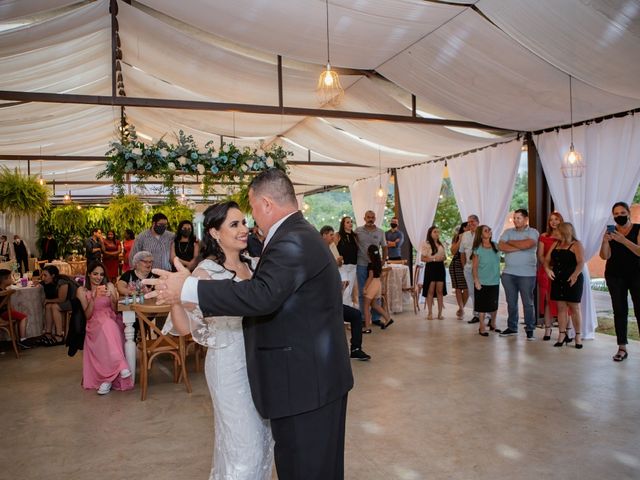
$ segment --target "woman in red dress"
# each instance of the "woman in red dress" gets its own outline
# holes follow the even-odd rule
[[[106,276],[110,282],[115,282],[119,275],[118,268],[119,270],[119,260],[121,248],[121,244],[119,240],[116,239],[114,230],[108,230],[106,239],[104,241],[104,247],[103,260],[106,270]]]
[[[549,215],[547,226],[547,230],[540,235],[537,252],[538,262],[537,281],[539,308],[539,312],[544,314],[544,323],[545,331],[543,340],[547,341],[551,339],[553,317],[558,315],[556,302],[550,299],[550,294],[551,282],[544,268],[544,260],[546,254],[559,239],[558,225],[563,222],[563,217],[559,212],[555,211]]]
[[[130,259],[130,253],[133,247],[135,241],[135,237],[134,232],[130,229],[126,229],[124,239],[122,243],[123,257],[122,274],[131,269],[129,261]]]

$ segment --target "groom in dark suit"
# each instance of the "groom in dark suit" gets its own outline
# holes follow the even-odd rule
[[[276,169],[270,169],[256,176],[250,185],[249,196],[254,218],[262,231],[266,233],[262,255],[251,280],[243,282],[204,280],[189,277],[185,268],[174,274],[155,269],[161,278],[155,281],[158,300],[166,303],[187,302],[198,303],[205,316],[242,315],[249,379],[253,400],[259,413],[270,420],[275,445],[274,454],[279,480],[336,480],[344,478],[344,443],[347,393],[354,386],[342,317],[341,281],[336,262],[313,226],[308,223],[299,212],[292,183],[284,173]]]

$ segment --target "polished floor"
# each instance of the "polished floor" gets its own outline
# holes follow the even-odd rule
[[[445,320],[426,320],[424,313],[416,316],[411,312],[395,316],[396,323],[386,331],[376,330],[365,338],[364,349],[374,357],[370,362],[353,362],[356,385],[350,396],[347,421],[346,478],[355,480],[478,479],[640,479],[640,380],[640,343],[632,342],[627,361],[614,364],[615,338],[601,335],[578,350],[572,347],[555,348],[540,339],[528,343],[523,336],[507,338],[478,336],[476,326],[454,318],[454,306],[447,305]],[[19,361],[8,352],[0,356],[0,397],[2,432],[0,439],[0,478],[40,479],[208,479],[212,446],[212,412],[203,374],[192,373],[193,394],[187,394],[183,386],[171,383],[168,369],[163,366],[152,374],[147,401],[141,403],[139,387],[130,392],[114,392],[102,397],[80,388],[81,356],[69,359],[62,347],[29,349]]]

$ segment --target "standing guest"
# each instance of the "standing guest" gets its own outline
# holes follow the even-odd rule
[[[142,290],[147,291],[145,287],[141,283],[143,279],[158,277],[151,272],[154,261],[152,254],[147,251],[139,251],[133,258],[131,264],[132,268],[122,274],[116,284],[116,289],[120,295],[130,295]]]
[[[24,242],[18,235],[14,235],[14,239],[13,246],[15,258],[18,266],[18,270],[20,274],[25,274],[29,269],[29,256],[30,254],[27,246]]]
[[[58,248],[57,241],[53,237],[52,232],[48,231],[44,239],[41,240],[40,247],[42,258],[47,260],[47,262],[51,262],[57,258],[58,252]]]
[[[385,318],[385,322],[380,326],[383,330],[395,322],[390,318],[385,309],[380,306],[375,300],[380,297],[381,290],[381,284],[382,262],[380,257],[379,250],[375,245],[370,245],[368,251],[370,261],[367,267],[368,275],[366,282],[363,289],[364,303],[364,311],[365,329],[363,333],[372,333],[371,328],[372,323],[371,316],[371,307]]]
[[[497,248],[492,239],[492,231],[488,226],[482,225],[476,229],[473,246],[472,261],[472,270],[474,281],[474,308],[479,314],[479,334],[485,337],[489,335],[485,330],[485,314],[490,313],[491,317],[489,329],[500,333],[496,328],[496,320],[499,297],[500,273],[500,256]]]
[[[337,248],[339,255],[343,258],[343,263],[340,269],[341,276],[344,280],[349,282],[343,292],[343,305],[354,305],[354,299],[358,297],[357,277],[356,273],[358,254],[358,249],[357,236],[353,230],[353,222],[350,216],[344,216],[341,220],[339,230],[335,238]]]
[[[551,339],[553,317],[558,317],[557,303],[550,298],[551,284],[550,280],[545,268],[545,258],[550,249],[559,240],[558,225],[563,222],[563,217],[559,212],[555,211],[549,215],[546,231],[540,235],[537,250],[538,268],[536,276],[537,280],[539,310],[544,316],[544,326],[545,330],[543,340],[547,341]]]
[[[450,250],[453,256],[449,268],[452,286],[455,290],[456,298],[458,309],[455,316],[462,317],[464,313],[464,308],[468,299],[468,287],[464,275],[464,271],[460,257],[461,257],[460,246],[462,235],[466,230],[467,226],[467,222],[463,222],[455,234],[452,240],[452,244]]]
[[[151,228],[140,233],[135,240],[134,245],[130,254],[134,256],[140,251],[147,251],[152,253],[155,267],[167,270],[171,270],[170,255],[170,248],[175,236],[172,232],[167,231],[168,225],[168,218],[162,213],[157,213],[153,215]]]
[[[278,478],[282,480],[306,479],[339,480],[344,479],[344,449],[347,394],[354,384],[342,319],[340,276],[335,261],[319,236],[317,230],[306,221],[299,210],[293,186],[286,174],[273,168],[262,172],[252,180],[248,193],[253,215],[261,229],[266,233],[265,247],[252,279],[240,282],[230,280],[198,280],[178,263],[178,273],[156,270],[161,279],[144,281],[158,288],[147,297],[157,297],[160,303],[189,303],[198,304],[204,316],[242,315],[249,382],[255,406],[262,417],[270,420],[275,447],[274,454]]]
[[[85,241],[86,253],[86,257],[87,265],[91,263],[98,263],[102,261],[102,256],[104,252],[104,245],[102,233],[99,228],[92,229],[92,235]]]
[[[43,336],[41,340],[42,344],[48,346],[59,345],[64,343],[64,339],[65,331],[63,325],[63,315],[72,310],[72,299],[76,296],[77,285],[73,280],[65,275],[60,274],[58,268],[54,265],[47,265],[43,267],[41,277],[45,295],[45,319]],[[55,334],[52,332],[55,325]]]
[[[612,212],[615,225],[607,226],[607,230],[604,235],[600,251],[600,257],[606,261],[605,272],[605,277],[611,298],[614,315],[614,322],[617,339],[618,350],[613,357],[613,361],[620,362],[628,357],[627,347],[628,295],[631,294],[636,320],[640,329],[640,224],[632,224],[629,206],[624,202],[618,202],[613,205]]]
[[[8,240],[7,235],[2,235],[0,238],[0,257],[3,261],[7,261],[14,258],[14,254],[12,244]]]
[[[582,272],[584,265],[584,250],[582,245],[576,238],[575,231],[571,223],[560,223],[557,228],[558,239],[549,250],[545,257],[545,269],[548,276],[551,280],[550,298],[557,302],[559,335],[554,347],[562,347],[564,343],[569,343],[569,338],[567,334],[568,318],[568,312],[570,308],[572,322],[575,332],[575,348],[582,349],[582,344],[580,336],[581,330],[581,317],[580,304],[582,296],[584,279]]]
[[[122,273],[123,273],[131,269],[130,262],[131,257],[130,254],[132,249],[135,241],[135,237],[134,232],[130,229],[126,229],[125,232],[124,239],[122,243],[122,257],[123,261],[122,266]]]
[[[254,224],[249,234],[247,245],[247,250],[250,257],[259,258],[261,255],[263,247],[264,237],[258,226],[254,222]]]
[[[399,224],[397,218],[393,217],[390,222],[390,229],[385,233],[385,237],[387,245],[388,253],[389,260],[402,260],[401,248],[404,242],[404,233],[398,229]]]
[[[508,312],[508,327],[499,334],[503,337],[517,335],[518,327],[518,296],[522,298],[525,320],[525,328],[527,340],[535,340],[534,333],[536,322],[534,310],[534,294],[537,262],[536,251],[539,236],[538,231],[528,225],[528,213],[526,209],[519,209],[514,212],[513,218],[514,228],[507,229],[501,236],[498,248],[505,253],[505,267],[502,274],[502,282],[507,300]]]
[[[103,241],[104,250],[103,253],[103,263],[106,269],[106,274],[109,282],[114,282],[118,279],[119,261],[121,250],[121,242],[117,239],[113,230],[109,230],[106,237]]]
[[[460,254],[460,259],[463,269],[465,280],[468,287],[468,296],[471,300],[472,305],[475,303],[474,298],[474,283],[473,279],[471,257],[473,248],[473,244],[476,230],[479,224],[479,217],[474,214],[468,216],[467,221],[467,229],[462,235],[459,248]],[[474,310],[472,319],[467,322],[471,324],[480,322],[478,313]]]
[[[357,237],[358,251],[356,272],[359,292],[359,307],[366,319],[366,313],[364,309],[364,298],[363,294],[364,288],[368,275],[368,266],[370,262],[369,252],[369,247],[373,245],[377,248],[382,248],[383,252],[382,258],[384,263],[388,258],[388,254],[384,232],[375,225],[376,217],[375,213],[369,209],[364,216],[365,225],[356,228],[355,232]],[[376,310],[373,316],[373,322],[379,324],[379,316]]]
[[[124,325],[116,314],[117,308],[118,294],[113,284],[107,280],[105,265],[98,263],[88,265],[84,287],[78,288],[77,297],[81,304],[87,320],[83,352],[83,371],[82,386],[86,389],[95,389],[99,395],[107,394],[113,388],[117,390],[129,390],[133,388],[132,374],[124,354]]]
[[[192,222],[188,220],[182,220],[178,226],[178,232],[171,244],[170,251],[170,256],[172,265],[176,256],[183,265],[191,271],[195,268],[199,255],[200,248],[199,243],[195,235]],[[176,271],[175,267],[172,266],[172,271]]]
[[[19,340],[17,344],[22,350],[31,348],[25,344],[26,338],[27,315],[21,312],[11,309],[11,317],[12,321],[16,321],[18,324]],[[0,269],[0,291],[6,290],[10,285],[11,287],[13,281],[11,271],[7,269]],[[9,309],[5,306],[0,312],[0,318],[8,322],[9,320]]]
[[[439,238],[439,229],[432,225],[427,232],[427,238],[421,248],[421,261],[425,263],[425,268],[422,294],[426,299],[428,312],[427,319],[433,319],[432,311],[434,295],[437,297],[438,309],[438,319],[443,319],[442,311],[444,306],[443,297],[446,293],[446,273],[444,263],[446,257],[445,248]]]
[[[343,298],[343,318],[344,322],[349,323],[351,328],[351,358],[365,361],[372,358],[362,350],[362,338],[363,322],[362,313],[358,310],[349,305],[344,303],[344,295]],[[326,225],[319,230],[322,238],[334,257],[338,266],[342,266],[343,260],[338,251],[335,244],[335,233],[333,227]],[[348,281],[342,275],[341,271],[343,293],[348,285]],[[350,296],[348,302],[351,303]]]

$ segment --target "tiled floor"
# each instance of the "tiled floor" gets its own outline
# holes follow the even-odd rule
[[[370,362],[353,362],[356,385],[350,396],[347,423],[346,478],[355,480],[422,479],[640,479],[640,460],[637,455],[640,442],[640,343],[629,345],[630,357],[620,365],[611,361],[616,339],[599,335],[580,351],[572,347],[552,348],[552,342],[526,342],[523,334],[516,338],[479,337],[476,326],[454,318],[455,307],[447,304],[445,320],[428,321],[412,312],[394,316],[397,322],[386,331],[376,330],[365,338],[364,349],[374,357]],[[103,397],[80,387],[81,355],[69,359],[62,347],[30,349],[17,361],[8,352],[0,357],[0,399],[3,433],[0,439],[0,478],[41,479],[207,479],[210,466],[212,445],[212,411],[203,375],[192,373],[193,394],[187,394],[182,385],[172,384],[166,367],[152,375],[147,402],[140,402],[138,387],[130,392],[113,392]]]

